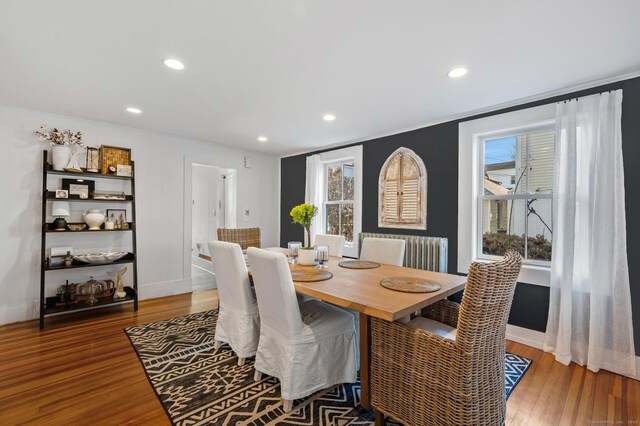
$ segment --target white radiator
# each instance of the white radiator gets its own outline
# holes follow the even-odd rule
[[[404,266],[406,267],[448,273],[447,267],[448,251],[448,239],[439,237],[430,237],[407,235],[388,234],[364,232],[360,234],[359,241],[359,247],[362,247],[362,241],[364,237],[386,238],[401,239],[405,240],[405,251]]]

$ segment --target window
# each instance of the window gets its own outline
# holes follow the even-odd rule
[[[383,166],[379,178],[379,227],[419,229],[426,229],[426,183],[427,175],[423,160],[411,150],[406,148],[400,148],[389,157]]]
[[[353,162],[348,163],[338,162],[325,165],[325,174],[326,180],[324,186],[326,189],[323,206],[326,230],[326,234],[341,235],[345,236],[346,242],[352,244],[354,239],[354,183],[355,175]]]
[[[533,264],[548,265],[551,260],[553,231],[552,214],[552,194],[554,174],[554,145],[555,131],[547,126],[546,128],[526,128],[519,131],[501,135],[494,135],[480,138],[480,156],[481,166],[478,181],[481,185],[478,191],[478,223],[479,237],[478,258],[489,258],[503,255],[507,249],[512,248],[518,250],[526,262]]]
[[[306,178],[305,201],[318,206],[319,212],[312,224],[311,229],[312,238],[319,234],[345,235],[344,255],[348,257],[358,257],[358,237],[362,228],[362,145],[350,147],[314,154],[307,157],[307,169]]]
[[[527,135],[549,132],[555,129],[556,103],[543,105],[461,122],[458,126],[458,182],[457,215],[458,222],[457,273],[467,273],[472,262],[497,260],[497,255],[482,252],[496,248],[490,239],[482,238],[485,233],[493,234],[497,238],[506,234],[520,236],[520,242],[528,241],[526,257],[518,279],[520,282],[545,286],[550,286],[550,261],[536,260],[535,242],[530,238],[540,234],[549,242],[553,236],[534,213],[526,214],[527,199],[536,201],[531,205],[553,231],[554,224],[546,219],[541,205],[545,204],[550,211],[552,202],[551,185],[547,185],[549,190],[536,183],[536,176],[552,176],[553,163],[549,162],[550,169],[541,174],[542,168],[535,164],[541,161],[541,156],[533,153],[537,149],[531,139],[527,145]],[[529,175],[524,174],[516,190],[517,179],[525,168],[527,160],[534,169]],[[513,161],[514,170],[508,174],[506,167],[497,164]],[[490,142],[514,137],[517,144],[504,142]],[[555,150],[554,145],[547,142],[546,147]],[[485,165],[489,179],[485,182]],[[524,252],[524,243],[519,253]],[[527,147],[530,152],[527,158]],[[485,251],[484,242],[488,245]],[[528,237],[522,238],[526,232]]]

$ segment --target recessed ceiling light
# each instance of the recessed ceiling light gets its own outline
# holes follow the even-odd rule
[[[336,118],[336,116],[332,114],[328,113],[323,115],[323,120],[328,121],[334,121]]]
[[[127,107],[126,110],[127,111],[134,114],[140,114],[142,112],[139,108],[131,107]]]
[[[467,69],[463,67],[458,67],[460,68],[455,68],[451,70],[448,74],[448,77],[453,78],[458,78],[464,76],[468,71]]]
[[[184,69],[184,64],[178,60],[174,59],[166,59],[165,61],[164,59],[164,64],[168,67],[176,70],[180,70]]]
[[[268,138],[264,136],[259,136],[257,140],[262,143],[264,143],[268,141]]]

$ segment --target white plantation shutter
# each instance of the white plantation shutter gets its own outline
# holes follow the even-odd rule
[[[401,196],[402,203],[401,220],[406,221],[404,220],[414,221],[418,219],[419,199],[419,192],[418,194],[419,183],[417,179],[413,179],[409,180],[403,180]]]
[[[384,196],[384,214],[386,219],[393,220],[398,220],[398,181],[385,181]]]

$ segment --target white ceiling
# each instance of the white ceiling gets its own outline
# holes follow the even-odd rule
[[[198,0],[2,0],[0,7],[0,103],[175,134],[235,146],[281,154],[297,152],[399,132],[483,108],[608,77],[640,71],[640,0],[434,1],[338,0],[235,0],[221,1]],[[178,72],[164,67],[161,60],[171,56],[182,60],[187,68]],[[470,69],[468,76],[453,81],[445,74],[459,64]],[[137,117],[125,111],[126,106],[140,107],[144,112]],[[330,123],[321,120],[325,112],[335,113],[337,120]],[[260,146],[255,138],[265,134],[270,142]]]

